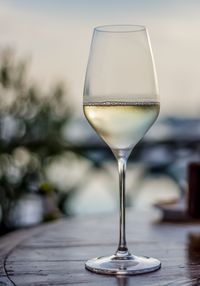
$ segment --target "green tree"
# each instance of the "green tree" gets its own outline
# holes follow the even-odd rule
[[[65,151],[67,143],[63,138],[61,130],[67,123],[71,115],[71,110],[66,89],[62,82],[57,83],[45,93],[39,86],[28,77],[28,65],[26,60],[16,58],[14,51],[10,49],[0,50],[0,204],[2,212],[2,225],[6,226],[6,221],[11,208],[24,192],[39,192],[44,194],[52,191],[52,187],[47,184],[44,172],[44,168],[50,157],[52,161],[59,154]]]

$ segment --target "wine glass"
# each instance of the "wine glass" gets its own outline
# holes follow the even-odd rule
[[[127,160],[132,150],[152,125],[158,116],[159,110],[159,98],[155,67],[148,32],[144,26],[136,25],[106,25],[94,29],[85,81],[83,101],[83,108],[85,116],[90,124],[111,149],[118,163],[119,177],[120,213],[119,238],[119,244],[115,255],[98,257],[87,261],[85,265],[86,269],[98,273],[106,274],[129,275],[145,273],[154,271],[160,268],[161,264],[157,259],[146,257],[139,257],[131,254],[127,248],[125,226],[125,182],[126,166]]]

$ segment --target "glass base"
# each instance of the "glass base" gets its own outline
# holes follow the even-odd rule
[[[161,262],[158,260],[153,258],[147,257],[142,257],[131,255],[122,258],[116,255],[100,257],[92,259],[87,261],[85,265],[86,269],[87,269],[93,272],[101,274],[120,275],[133,275],[142,274],[158,270],[161,266]]]

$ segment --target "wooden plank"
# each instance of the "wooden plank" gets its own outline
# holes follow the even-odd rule
[[[11,280],[7,274],[7,271],[5,266],[6,262],[6,260],[15,248],[23,241],[37,234],[50,226],[50,225],[46,224],[48,225],[43,225],[35,227],[17,231],[15,231],[4,236],[0,239],[0,286],[6,285],[10,286],[11,285],[15,285],[13,281]]]
[[[199,233],[199,225],[189,224],[160,224],[151,222],[154,216],[152,212],[137,213],[129,212],[127,218],[127,231],[129,244],[129,248],[137,255],[147,255],[155,257],[162,261],[162,266],[161,270],[151,273],[139,276],[129,277],[118,277],[102,275],[98,275],[85,270],[84,266],[84,262],[89,258],[101,255],[111,254],[116,250],[117,240],[117,217],[111,215],[105,219],[105,216],[78,218],[61,220],[51,224],[39,227],[34,230],[26,230],[14,233],[0,240],[0,254],[2,258],[3,266],[3,272],[5,280],[2,285],[36,286],[43,285],[90,285],[95,286],[99,285],[137,286],[135,285],[148,286],[159,286],[200,285],[200,251],[193,250],[189,236],[190,233]],[[7,244],[3,251],[3,246]]]

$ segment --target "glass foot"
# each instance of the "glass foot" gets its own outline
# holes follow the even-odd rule
[[[102,274],[119,275],[133,275],[142,274],[150,272],[157,270],[161,267],[161,262],[158,260],[153,258],[147,257],[142,257],[131,255],[122,258],[116,255],[111,255],[113,256],[107,256],[95,258],[87,261],[85,265],[86,269],[90,270],[90,271]]]

